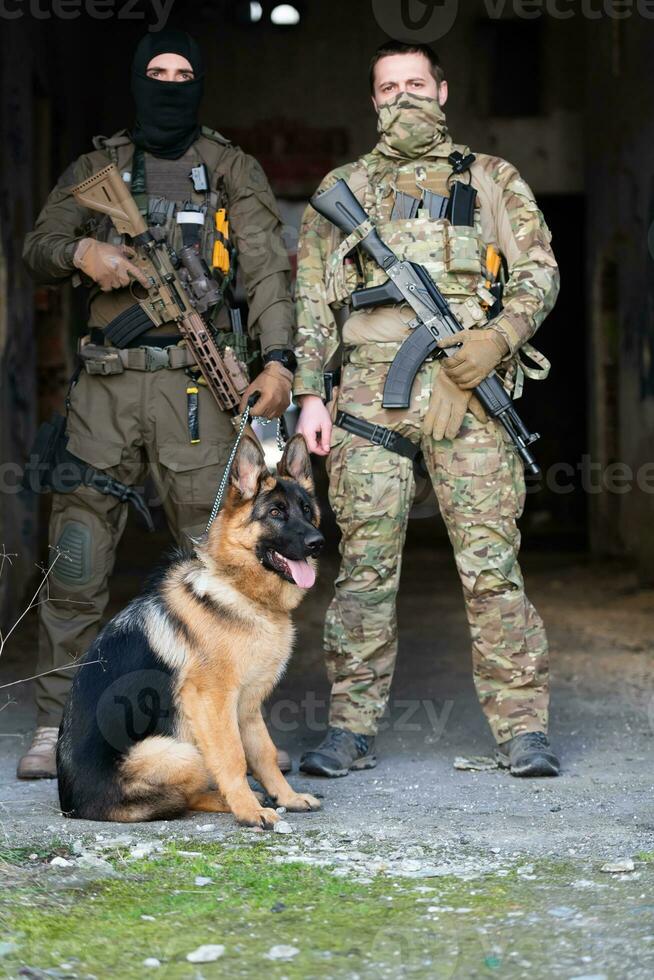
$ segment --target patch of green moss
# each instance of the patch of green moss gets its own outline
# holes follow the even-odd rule
[[[492,873],[470,881],[449,877],[414,880],[375,875],[368,884],[333,875],[332,870],[305,864],[276,862],[281,853],[269,837],[237,845],[188,843],[188,849],[202,853],[190,857],[171,844],[162,856],[136,861],[114,853],[111,862],[122,878],[89,882],[77,888],[60,887],[67,877],[26,860],[26,852],[11,852],[5,860],[23,872],[0,895],[1,932],[18,947],[0,961],[11,977],[23,966],[61,970],[61,963],[71,964],[75,976],[117,977],[124,980],[150,975],[142,961],[155,956],[163,965],[151,974],[166,978],[254,977],[262,974],[274,978],[414,976],[444,977],[502,975],[513,917],[542,910],[544,880],[559,898],[569,885],[571,872],[565,865],[539,866],[538,882],[525,881],[515,870],[501,876]],[[226,954],[215,963],[195,966],[186,961],[186,954],[204,944],[224,944]],[[289,962],[269,961],[265,955],[275,945],[295,946],[299,951]],[[539,939],[533,945],[534,965],[547,953]],[[195,884],[197,875],[212,879],[203,888]]]

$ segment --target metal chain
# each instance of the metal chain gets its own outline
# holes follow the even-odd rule
[[[286,445],[282,435],[282,419],[278,418],[276,421],[276,438],[277,448],[282,451]],[[274,419],[270,419],[258,418],[259,423],[265,426],[269,425]]]
[[[236,440],[233,446],[218,489],[211,512],[210,517],[205,529],[205,535],[209,531],[219,511],[237,451],[250,417],[250,409],[247,405],[242,416]]]
[[[209,520],[205,529],[205,535],[209,531],[219,512],[225,492],[235,457],[250,417],[250,407],[246,406],[242,416],[235,442],[233,446],[216,494]],[[283,450],[285,445],[281,428],[281,418],[277,419],[276,435],[277,445],[278,449]],[[268,425],[273,419],[268,419],[258,418],[259,422],[264,425]]]

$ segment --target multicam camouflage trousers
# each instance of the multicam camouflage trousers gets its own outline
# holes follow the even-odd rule
[[[382,410],[382,389],[397,344],[367,344],[351,349],[338,396],[338,409],[390,428],[420,443],[453,551],[462,586],[472,643],[473,671],[477,693],[495,739],[500,743],[526,731],[548,731],[548,647],[543,622],[525,594],[518,558],[520,535],[516,522],[524,507],[525,487],[522,463],[506,442],[500,426],[492,420],[482,425],[468,412],[456,439],[437,441],[421,431],[434,377],[441,367],[435,362],[424,365],[415,381],[409,410]],[[397,652],[396,600],[406,528],[415,489],[411,461],[335,427],[328,467],[330,478],[330,500],[342,533],[340,570],[325,625],[325,650],[331,686],[330,724],[373,735],[387,704]]]

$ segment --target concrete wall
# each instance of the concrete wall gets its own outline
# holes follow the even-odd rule
[[[588,211],[588,293],[591,328],[589,350],[591,445],[592,456],[605,467],[620,463],[627,469],[612,468],[617,478],[613,488],[591,496],[591,531],[594,550],[630,553],[637,559],[643,582],[654,583],[654,335],[654,268],[652,255],[654,211],[654,24],[635,18],[626,22],[594,24],[589,27],[589,47],[594,54],[588,65],[585,126],[587,191],[592,205]]]
[[[62,410],[64,385],[71,371],[72,359],[68,342],[72,327],[68,295],[49,288],[36,290],[21,261],[22,242],[51,186],[83,138],[85,124],[84,107],[75,104],[70,95],[79,87],[79,76],[88,70],[87,56],[80,41],[81,25],[68,24],[64,37],[58,40],[55,26],[26,17],[2,25],[0,33],[0,547],[13,556],[11,568],[6,562],[0,577],[0,629],[15,621],[27,587],[37,576],[39,513],[43,508],[32,496],[18,492],[18,467],[23,464],[42,416],[56,407]]]
[[[8,463],[21,459],[24,446],[32,439],[36,414],[36,386],[32,291],[20,261],[22,237],[32,213],[32,183],[31,168],[33,135],[31,113],[24,113],[27,92],[31,97],[32,85],[30,61],[24,58],[24,38],[17,33],[11,38],[5,30],[0,38],[0,90],[2,94],[0,118],[0,152],[3,156],[0,171],[0,299],[2,328],[0,334],[0,438],[2,531],[0,537],[0,547],[12,556],[11,563],[4,561],[0,579],[0,622],[4,626],[17,610],[22,589],[31,573],[35,552],[34,501],[19,497],[16,491],[17,475]]]

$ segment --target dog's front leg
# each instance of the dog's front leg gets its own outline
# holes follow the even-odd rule
[[[245,755],[239,731],[236,692],[223,688],[205,687],[187,680],[180,692],[180,698],[184,713],[209,771],[231,811],[239,823],[248,826],[261,826],[269,828],[280,819],[274,810],[262,807],[247,781]]]
[[[293,812],[303,812],[320,809],[321,803],[317,798],[309,794],[302,794],[295,792],[279,769],[277,758],[277,750],[270,737],[259,707],[250,707],[243,705],[239,713],[239,720],[242,742],[251,771],[255,777],[264,787],[266,791],[278,804]]]

